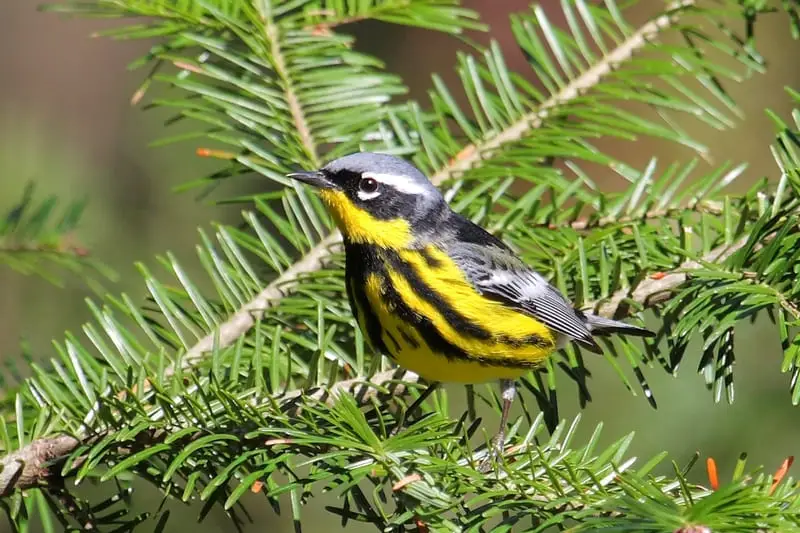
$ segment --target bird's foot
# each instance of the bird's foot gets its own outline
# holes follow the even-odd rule
[[[499,458],[503,456],[505,440],[505,432],[499,432],[492,440],[490,444],[488,454],[478,466],[478,471],[482,473],[487,473],[493,470],[493,468]]]

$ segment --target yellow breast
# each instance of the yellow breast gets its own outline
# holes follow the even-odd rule
[[[425,255],[415,250],[400,251],[401,259],[411,267],[427,290],[435,291],[447,307],[488,336],[469,334],[448,318],[448,310],[438,307],[427,298],[399,271],[387,265],[384,274],[373,273],[368,276],[365,289],[367,298],[383,329],[383,342],[400,365],[411,370],[432,381],[476,383],[503,378],[514,379],[542,361],[555,350],[555,337],[549,329],[531,316],[485,297],[478,293],[455,263],[439,248],[429,245],[424,251]],[[422,331],[414,318],[427,320],[436,336],[429,331]],[[403,316],[391,297],[401,302],[407,315],[410,310],[412,319]],[[443,346],[453,348],[460,355],[449,357],[442,351]],[[537,336],[540,342],[526,342]]]

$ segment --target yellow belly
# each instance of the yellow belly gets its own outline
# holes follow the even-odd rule
[[[448,383],[476,384],[503,379],[516,379],[530,370],[518,368],[499,366],[468,361],[450,359],[440,354],[429,350],[427,346],[423,345],[418,349],[406,348],[394,353],[393,357],[400,366],[416,373],[428,381],[434,381]]]
[[[426,252],[438,261],[437,267],[430,267],[418,253],[411,251],[401,253],[402,258],[411,265],[424,283],[442,296],[453,309],[470,322],[492,333],[492,337],[483,339],[460,334],[438,309],[416,292],[402,275],[389,269],[383,274],[372,274],[367,277],[365,290],[367,299],[383,330],[381,340],[397,363],[430,381],[469,383],[479,383],[501,379],[516,379],[541,362],[556,349],[556,339],[552,332],[540,322],[529,315],[485,297],[476,291],[463,274],[441,250],[430,246]],[[428,319],[441,338],[467,356],[463,358],[448,357],[426,343],[419,331],[400,317],[386,296],[387,281],[413,312]],[[543,340],[539,345],[520,342],[534,334]]]

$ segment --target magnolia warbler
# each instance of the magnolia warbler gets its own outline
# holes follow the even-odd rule
[[[451,209],[439,191],[420,170],[399,157],[373,153],[354,153],[335,160],[318,170],[288,175],[317,189],[343,235],[346,260],[346,287],[352,312],[371,347],[427,380],[433,389],[440,382],[480,383],[495,380],[501,381],[503,404],[500,428],[493,441],[493,452],[502,449],[509,410],[516,392],[515,380],[571,340],[595,353],[603,352],[592,336],[615,333],[653,337],[652,331],[575,309],[553,285],[526,264],[501,240]]]

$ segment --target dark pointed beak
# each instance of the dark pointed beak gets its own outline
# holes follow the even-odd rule
[[[323,172],[319,171],[306,171],[302,172],[298,172],[287,174],[287,177],[289,177],[320,189],[327,189],[335,187],[334,183],[329,180]]]

